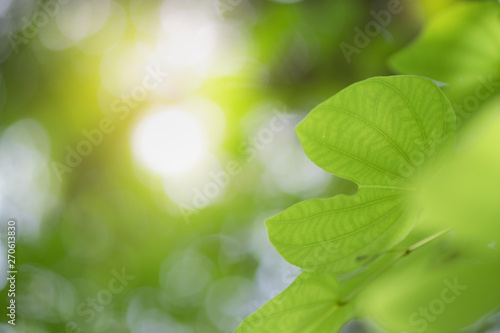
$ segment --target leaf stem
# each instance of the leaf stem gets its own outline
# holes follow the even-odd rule
[[[449,227],[449,228],[443,230],[420,241],[416,243],[409,247],[408,247],[407,251],[413,251],[422,246],[437,238],[445,233],[449,232],[452,228],[453,227]]]
[[[416,189],[417,188],[407,187],[394,187],[390,186],[374,185],[358,185],[358,188],[375,188],[392,189],[408,191],[415,191]]]
[[[361,284],[348,295],[348,296],[338,303],[339,305],[343,305],[347,303],[353,299],[356,295],[386,270],[402,258],[419,248],[435,239],[451,230],[451,227],[450,227],[419,241],[405,249],[399,250],[397,255],[383,266],[371,275]]]

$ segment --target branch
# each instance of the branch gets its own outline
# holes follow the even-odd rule
[[[343,300],[339,302],[339,305],[344,305],[350,301],[363,289],[381,274],[390,267],[401,259],[409,254],[419,248],[451,230],[451,227],[430,236],[412,245],[405,249],[397,250],[398,254],[394,258],[372,274],[361,284],[354,290]],[[393,252],[392,250],[387,252]]]

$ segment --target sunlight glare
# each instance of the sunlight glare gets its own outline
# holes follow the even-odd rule
[[[140,122],[133,134],[132,143],[133,152],[137,159],[153,171],[164,176],[171,175],[176,175],[184,173],[195,167],[205,155],[206,151],[203,125],[195,116],[177,109],[171,109],[164,111],[155,113],[148,116]]]

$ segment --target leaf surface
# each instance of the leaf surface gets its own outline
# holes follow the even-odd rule
[[[449,149],[453,140],[454,126],[454,114],[445,96],[432,81],[416,76],[373,77],[348,87],[314,109],[297,127],[297,132],[307,156],[321,168],[340,177],[350,179],[358,184],[360,190],[353,196],[341,195],[326,199],[312,199],[297,204],[266,221],[270,240],[281,255],[292,264],[311,271],[348,272],[360,267],[371,257],[390,248],[403,239],[412,227],[415,217],[414,211],[407,206],[408,196],[414,189],[413,180],[435,155],[440,155]]]
[[[339,305],[339,284],[333,275],[304,272],[300,275],[296,279],[288,288],[271,300],[250,316],[236,329],[235,333],[268,333],[285,332],[296,333],[337,332],[351,319],[352,311],[350,305]]]
[[[424,76],[448,83],[456,83],[463,80],[476,80],[478,75],[490,75],[499,73],[500,65],[500,59],[497,54],[500,49],[500,4],[496,1],[461,2],[444,11],[429,22],[422,35],[406,48],[394,55],[390,60],[390,65],[398,72],[404,74],[415,74]]]

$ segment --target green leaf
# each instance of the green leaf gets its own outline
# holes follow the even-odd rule
[[[288,332],[292,333],[337,332],[351,319],[352,310],[350,305],[339,305],[339,284],[333,275],[304,272],[286,289],[250,316],[236,329],[235,333],[265,333]]]
[[[490,252],[500,244],[500,207],[499,203],[500,193],[500,155],[498,149],[500,142],[500,95],[481,108],[478,117],[463,130],[461,139],[457,145],[457,153],[453,156],[435,172],[435,176],[422,184],[417,200],[419,205],[425,209],[427,218],[421,222],[432,232],[431,228],[441,229],[453,226],[456,238],[467,244],[467,253],[478,252]]]
[[[362,301],[358,302],[357,310],[362,314],[367,315],[375,319],[380,326],[390,332],[403,332],[412,333],[427,332],[431,333],[458,332],[463,328],[472,325],[482,318],[493,313],[498,310],[498,301],[500,294],[498,283],[500,276],[498,254],[495,261],[484,262],[475,260],[468,256],[468,248],[461,245],[455,238],[446,243],[436,243],[420,252],[411,255],[395,264],[389,270],[371,283],[362,293]]]
[[[306,153],[313,162],[327,171],[358,183],[359,192],[352,196],[341,195],[326,199],[312,199],[295,205],[266,221],[271,242],[282,256],[291,263],[310,271],[347,272],[364,265],[370,258],[392,247],[406,236],[415,221],[415,213],[407,204],[409,194],[414,190],[413,181],[434,155],[440,155],[450,148],[454,132],[454,114],[446,98],[439,88],[429,80],[414,76],[374,77],[350,86],[317,107],[297,126],[297,132]]]
[[[396,54],[390,60],[391,67],[401,74],[418,74],[444,82],[455,83],[461,80],[476,80],[477,76],[481,75],[485,76],[499,73],[500,65],[500,58],[497,53],[500,48],[500,4],[496,1],[485,1],[481,2],[466,2],[457,4],[431,20],[420,37],[409,46]]]

